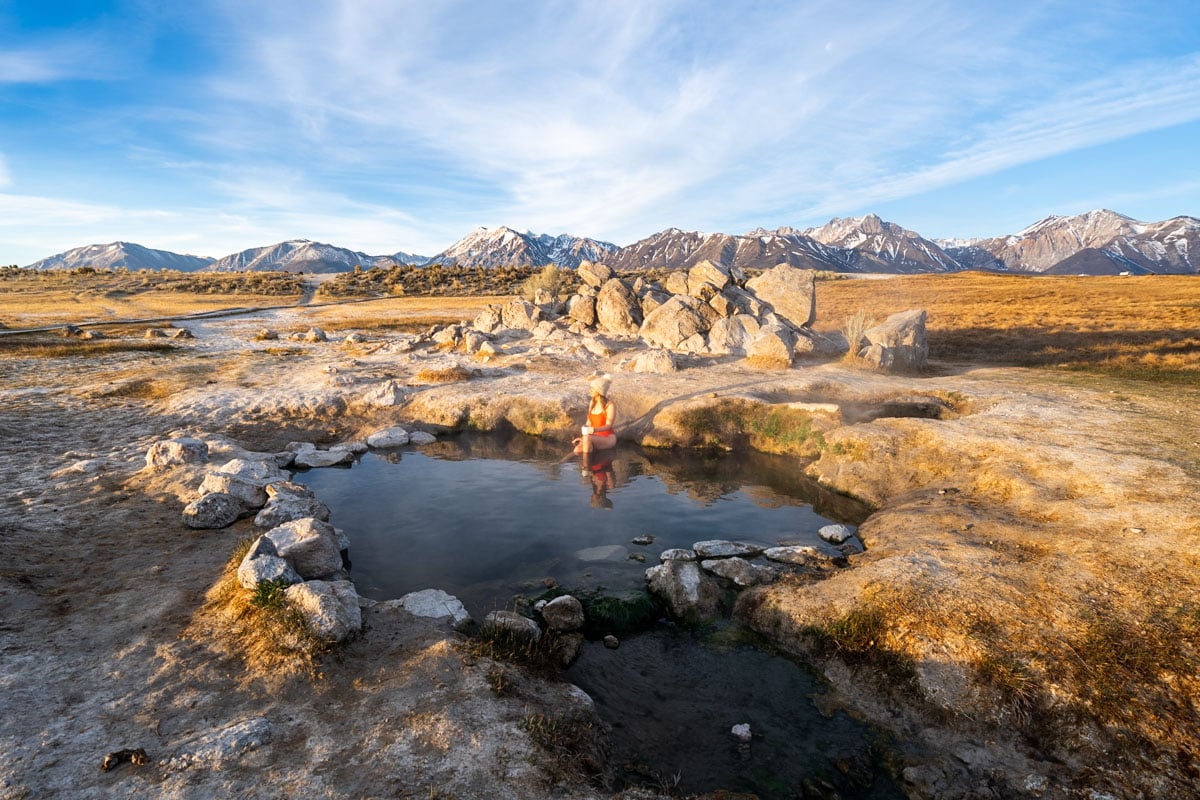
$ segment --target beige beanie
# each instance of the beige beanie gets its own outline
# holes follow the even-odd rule
[[[602,395],[607,396],[610,389],[612,380],[611,376],[607,374],[603,374],[590,379],[589,384],[591,392]]]

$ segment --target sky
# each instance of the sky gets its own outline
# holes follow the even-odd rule
[[[216,257],[299,237],[370,253],[433,255],[480,226],[580,235],[626,245],[668,227],[737,234],[761,227],[814,228],[832,219],[874,213],[932,239],[1012,234],[1050,214],[1069,215],[1105,207],[1147,222],[1200,213],[1200,4],[1178,0],[909,0],[905,2],[701,0],[437,0],[286,0],[129,0],[114,2],[0,0],[0,264],[24,264],[74,247],[121,240],[176,252]]]

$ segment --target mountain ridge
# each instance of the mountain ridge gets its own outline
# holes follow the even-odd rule
[[[876,215],[832,219],[827,224],[801,231],[786,225],[770,231],[761,227],[741,235],[682,230],[672,226],[624,247],[588,237],[521,232],[506,226],[476,229],[431,258],[403,252],[377,256],[301,238],[245,250],[216,259],[173,253],[124,242],[82,246],[28,265],[29,269],[69,269],[78,267],[231,271],[277,269],[290,271],[335,272],[396,265],[441,263],[484,268],[512,265],[539,267],[551,264],[576,269],[583,260],[603,262],[619,272],[649,268],[682,269],[705,260],[743,269],[766,269],[780,264],[846,273],[918,273],[981,270],[1036,274],[1200,273],[1200,219],[1183,215],[1156,222],[1143,222],[1104,208],[1076,215],[1043,217],[1015,234],[989,238],[931,240]]]

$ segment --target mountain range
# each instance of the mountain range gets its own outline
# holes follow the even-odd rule
[[[1013,235],[992,238],[931,240],[872,214],[855,218],[836,218],[822,226],[801,231],[786,226],[773,230],[758,229],[742,235],[690,232],[669,228],[624,247],[586,237],[524,233],[505,227],[477,229],[439,254],[427,257],[401,252],[379,257],[309,240],[293,240],[266,247],[254,248],[217,259],[171,253],[122,242],[77,248],[29,265],[31,269],[69,269],[77,267],[232,271],[267,270],[338,272],[381,266],[440,263],[489,268],[506,265],[578,267],[582,260],[601,262],[618,271],[687,268],[705,259],[744,269],[763,269],[784,263],[799,267],[850,273],[921,273],[978,270],[1043,274],[1200,273],[1200,219],[1182,216],[1159,222],[1141,222],[1106,209],[1073,216],[1050,216]]]

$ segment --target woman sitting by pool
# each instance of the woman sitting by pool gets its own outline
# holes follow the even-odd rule
[[[606,374],[594,378],[589,382],[590,393],[586,424],[581,428],[581,436],[572,440],[574,447],[573,453],[587,455],[596,450],[607,450],[615,447],[616,439],[614,430],[615,416],[615,408],[611,400],[607,396],[611,386],[611,377]]]

